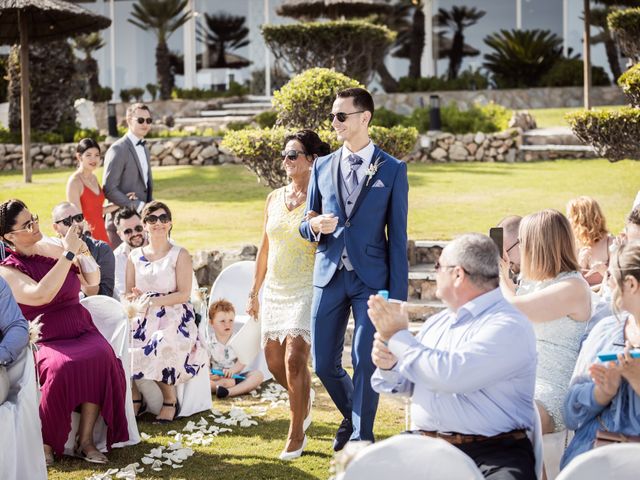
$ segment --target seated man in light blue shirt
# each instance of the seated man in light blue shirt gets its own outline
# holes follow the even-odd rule
[[[29,341],[28,324],[17,304],[8,285],[4,279],[0,278],[0,366],[10,364],[17,359]]]
[[[474,460],[485,478],[531,480],[536,478],[533,448],[527,434],[534,426],[534,393],[536,370],[536,351],[535,334],[528,319],[504,299],[498,286],[499,253],[491,238],[478,234],[467,234],[455,239],[446,246],[436,266],[437,296],[447,305],[448,309],[428,319],[415,338],[409,333],[406,304],[387,302],[379,295],[370,297],[368,313],[377,330],[372,353],[373,362],[378,367],[372,378],[372,387],[379,393],[411,395],[412,428],[414,433],[443,438],[462,450]]]

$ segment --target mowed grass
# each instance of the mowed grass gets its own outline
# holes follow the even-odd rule
[[[408,231],[410,239],[450,239],[459,234],[470,231],[485,232],[507,214],[523,215],[545,208],[555,208],[564,212],[568,200],[579,195],[592,195],[601,204],[612,232],[619,232],[640,186],[640,165],[632,161],[613,163],[600,160],[563,160],[513,164],[489,163],[415,164],[408,165],[410,191]],[[167,202],[173,212],[174,222],[173,238],[192,252],[201,249],[233,248],[246,243],[258,245],[263,227],[264,201],[270,189],[257,183],[255,176],[241,165],[207,167],[167,167],[154,169],[156,198]],[[35,171],[33,184],[24,185],[19,172],[4,172],[0,174],[0,200],[16,197],[24,200],[32,211],[41,214],[41,227],[45,233],[52,234],[50,215],[52,207],[65,198],[65,184],[71,170],[60,170],[53,172]]]
[[[544,128],[562,126],[568,127],[569,125],[565,118],[565,114],[583,110],[583,107],[573,107],[569,108],[551,108],[531,109],[527,110],[532,114],[536,121],[538,128]],[[599,106],[593,108],[598,110],[605,109],[617,109],[622,107],[619,105],[614,105],[610,106]]]

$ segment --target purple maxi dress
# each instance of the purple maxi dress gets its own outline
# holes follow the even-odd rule
[[[60,290],[49,304],[40,306],[19,305],[26,319],[31,321],[41,314],[42,335],[36,356],[36,362],[42,394],[39,409],[44,443],[52,447],[55,454],[62,455],[71,427],[71,414],[81,403],[90,402],[100,406],[100,412],[107,426],[107,446],[128,440],[128,428],[125,411],[126,380],[123,368],[110,345],[94,325],[89,312],[79,302],[80,281],[77,276],[78,270],[73,265]],[[38,255],[26,256],[12,253],[1,264],[16,269],[38,282],[49,272],[58,260]]]

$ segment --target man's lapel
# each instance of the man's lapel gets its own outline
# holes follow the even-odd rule
[[[370,190],[372,185],[374,181],[373,179],[365,175],[362,180],[363,184],[359,195],[356,201],[350,216],[349,218],[353,217],[366,196]],[[377,146],[375,146],[373,155],[371,161],[369,165],[371,166],[377,163],[378,161],[378,165],[382,166],[381,151]]]
[[[344,207],[342,198],[340,184],[341,186],[340,171],[340,163],[342,156],[342,147],[333,154],[333,158],[331,160],[331,177],[333,185],[333,189],[335,193],[337,202],[341,210],[342,215],[344,218],[345,214]]]
[[[126,142],[137,166],[141,178],[144,184],[144,174],[139,160],[137,154],[135,147],[132,142],[128,135],[126,137],[125,135],[126,141]],[[147,161],[149,164],[149,157],[147,153],[145,147],[145,153],[147,156]]]

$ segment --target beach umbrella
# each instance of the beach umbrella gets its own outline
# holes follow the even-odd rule
[[[276,12],[280,15],[296,18],[314,18],[323,17],[335,19],[342,17],[348,18],[361,17],[378,13],[386,13],[390,11],[392,7],[386,0],[284,0]]]
[[[106,28],[111,24],[111,20],[74,4],[61,0],[0,0],[0,44],[20,44],[21,114],[23,169],[24,181],[30,184],[32,174],[30,154],[30,105],[29,82],[29,55],[28,50],[30,41],[44,42],[51,40],[71,37],[80,34],[93,32]]]

